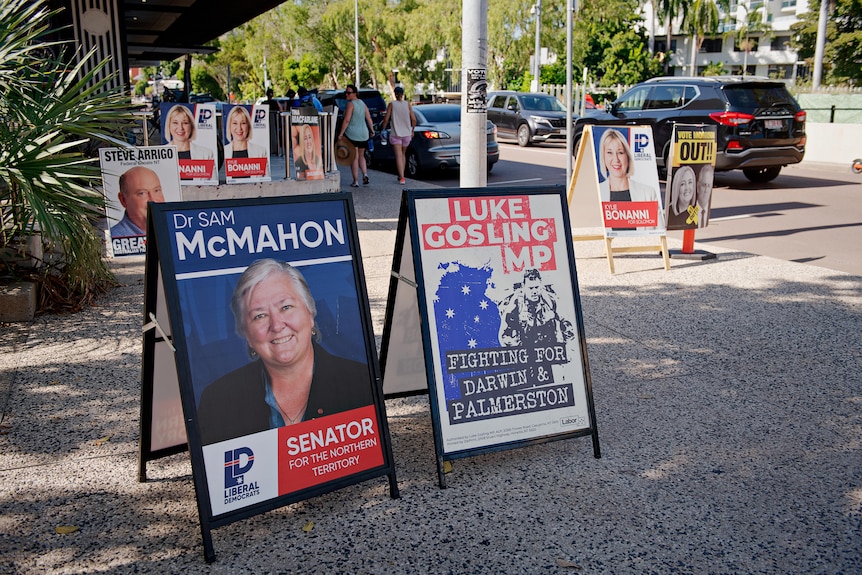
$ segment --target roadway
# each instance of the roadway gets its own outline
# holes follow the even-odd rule
[[[777,179],[767,184],[751,184],[739,171],[716,173],[710,223],[707,228],[696,232],[696,241],[732,249],[826,268],[862,276],[862,175],[853,174],[847,165],[803,164],[784,168]],[[564,144],[547,144],[523,148],[511,143],[500,143],[501,157],[488,178],[488,186],[566,184],[566,152]],[[422,177],[437,185],[457,188],[460,180],[456,170]],[[671,231],[668,236],[682,238],[682,232]]]

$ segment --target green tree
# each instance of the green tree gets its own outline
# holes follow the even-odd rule
[[[200,65],[193,65],[191,70],[192,88],[192,92],[197,93],[207,93],[219,100],[225,99],[224,90],[216,78],[208,72],[206,68]]]
[[[722,62],[713,62],[711,61],[705,66],[703,74],[705,76],[717,76],[726,74],[727,70]]]
[[[647,51],[647,39],[643,30],[642,20],[636,11],[638,6],[636,0],[586,0],[581,4],[574,30],[573,53],[575,77],[579,77],[585,67],[605,86],[635,83],[656,75],[660,71],[661,62]]]
[[[682,24],[682,30],[692,38],[690,64],[691,76],[696,75],[696,56],[706,37],[715,35],[718,31],[721,21],[718,5],[715,0],[693,0],[686,10]],[[720,0],[724,9],[729,10],[728,0]]]
[[[829,16],[823,62],[824,80],[831,84],[851,83],[855,85],[862,85],[862,0],[833,0],[833,6]],[[809,5],[810,11],[800,16],[800,21],[791,27],[792,35],[791,46],[797,51],[800,58],[804,59],[809,66],[813,67],[820,4],[820,0],[812,0]]]
[[[753,9],[746,8],[743,4],[739,6],[745,11],[745,17],[741,22],[737,22],[735,28],[728,34],[733,37],[735,42],[744,52],[743,70],[742,75],[746,75],[748,64],[748,57],[751,51],[757,44],[757,40],[751,37],[754,34],[760,34],[760,39],[766,39],[772,36],[772,28],[770,23],[764,21],[763,13],[759,8]]]
[[[671,50],[673,31],[673,20],[681,13],[685,13],[689,5],[691,0],[656,0],[655,8],[658,17],[665,23],[666,35],[666,46],[665,51],[669,54]],[[663,59],[663,66],[665,75],[669,74],[670,58],[666,55]]]

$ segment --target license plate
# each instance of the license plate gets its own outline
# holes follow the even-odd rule
[[[560,135],[565,136],[567,135],[567,130],[565,129],[561,129],[560,131]]]
[[[778,120],[772,119],[774,120],[765,120],[765,125],[766,129],[771,130],[779,130],[783,129],[783,120]]]

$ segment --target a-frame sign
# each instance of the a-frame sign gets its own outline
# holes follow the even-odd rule
[[[592,437],[595,458],[600,456],[585,337],[565,193],[561,187],[524,188],[406,190],[403,195],[381,358],[385,356],[384,389],[397,394],[429,389],[440,487],[445,487],[444,461],[531,444],[587,435]],[[419,304],[415,319],[410,313],[410,305]],[[417,358],[422,360],[424,374],[415,368]]]
[[[391,497],[399,497],[352,201],[350,194],[324,194],[277,198],[150,204],[147,267],[147,318],[165,338],[145,329],[144,393],[142,400],[142,442],[142,479],[146,460],[181,450],[178,437],[159,447],[154,441],[160,415],[158,386],[170,387],[172,382],[158,382],[158,372],[147,367],[165,359],[157,340],[175,347],[176,378],[190,453],[206,561],[215,560],[210,529],[376,477],[388,476]],[[152,308],[159,309],[159,281],[163,284],[169,327],[165,328]]]
[[[666,224],[656,165],[654,143],[651,126],[588,125],[584,129],[568,191],[569,204],[575,201],[579,190],[598,195],[600,224],[603,235],[573,234],[573,239],[579,241],[604,239],[606,255],[610,273],[615,273],[614,254],[638,252],[661,253],[666,271],[670,268],[666,234]],[[660,244],[613,246],[614,238],[639,237],[657,238]]]

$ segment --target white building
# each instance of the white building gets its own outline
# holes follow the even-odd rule
[[[727,74],[740,75],[745,67],[747,75],[769,76],[794,81],[800,73],[800,69],[804,64],[798,60],[797,53],[789,47],[791,37],[790,26],[799,20],[799,16],[809,10],[807,0],[732,0],[731,13],[735,16],[735,20],[723,14],[723,23],[715,37],[705,39],[695,58],[695,72],[690,69],[692,38],[680,33],[681,17],[674,22],[671,46],[670,75],[701,75],[705,67],[712,63],[722,63]],[[746,21],[749,12],[758,14],[765,26],[769,28],[769,33],[752,32],[750,38],[755,44],[747,54],[730,33]],[[665,51],[666,29],[662,22],[656,22],[654,37],[656,52]],[[647,28],[652,21],[652,3],[644,7]]]

